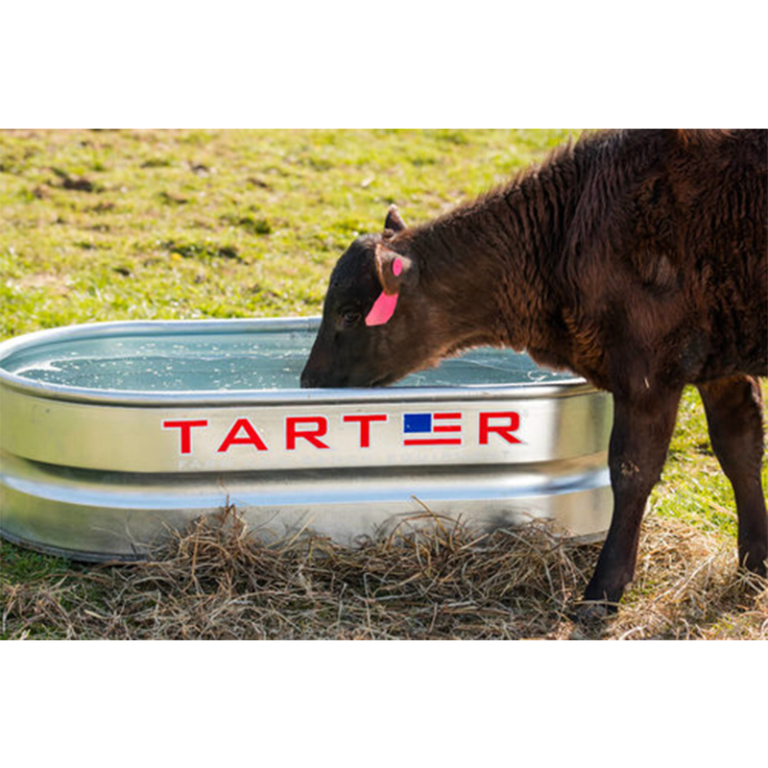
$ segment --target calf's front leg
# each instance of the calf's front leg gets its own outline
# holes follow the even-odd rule
[[[612,521],[593,576],[586,590],[583,603],[579,610],[580,618],[591,618],[616,609],[626,587],[633,579],[638,547],[641,523],[649,493],[661,475],[674,426],[681,393],[680,389],[657,391],[646,389],[640,396],[614,395],[614,423],[609,446],[609,464],[614,503]]]

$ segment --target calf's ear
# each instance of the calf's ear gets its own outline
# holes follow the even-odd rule
[[[389,208],[384,227],[385,230],[390,230],[396,233],[405,230],[407,227],[398,210],[397,206],[393,205]]]
[[[385,294],[392,295],[399,293],[404,284],[415,284],[417,277],[417,269],[413,260],[394,251],[379,243],[375,250],[375,263],[378,278]]]

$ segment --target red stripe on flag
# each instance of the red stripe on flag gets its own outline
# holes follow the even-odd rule
[[[459,425],[438,425],[433,428],[433,432],[437,433],[452,432],[460,432],[463,428]]]
[[[406,439],[403,445],[410,446],[447,445],[461,445],[462,441],[461,438],[453,439],[441,438],[443,439]]]

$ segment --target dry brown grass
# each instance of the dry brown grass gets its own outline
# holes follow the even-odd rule
[[[199,520],[184,534],[172,534],[154,562],[118,566],[107,565],[33,583],[2,583],[2,631],[8,638],[49,637],[121,639],[657,639],[766,639],[768,635],[768,584],[737,572],[734,541],[651,515],[646,521],[637,578],[618,615],[599,626],[580,627],[568,618],[595,564],[599,546],[567,546],[543,526],[479,535],[454,522],[434,518],[403,527],[390,536],[365,541],[357,548],[341,547],[324,538],[304,536],[268,545],[251,536],[233,507],[217,517]]]

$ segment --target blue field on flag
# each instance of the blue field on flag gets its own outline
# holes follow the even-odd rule
[[[420,412],[422,413],[406,413],[403,418],[404,446],[454,445],[462,445],[461,434],[462,430],[461,423],[462,414],[460,412],[442,413]]]

